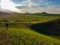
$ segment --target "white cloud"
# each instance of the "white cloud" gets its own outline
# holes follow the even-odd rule
[[[33,0],[24,0],[29,2]]]
[[[20,12],[20,10],[15,7],[17,5],[12,2],[13,1],[7,0],[1,0],[1,5],[0,5],[2,9],[4,9],[16,12]]]
[[[15,6],[25,7],[24,8],[20,9],[20,11],[21,13],[30,12],[30,13],[41,13],[41,12],[56,13],[57,14],[57,13],[60,13],[60,7],[57,7],[57,6],[52,4],[52,1],[48,2],[48,0],[39,0],[41,3],[37,4],[37,3],[35,3],[32,0],[24,0],[24,1],[20,2],[20,4],[15,4],[13,2],[8,2],[5,0],[5,2],[3,2],[3,3],[6,3],[6,4],[3,5],[2,3],[2,8],[9,9],[9,10],[16,11],[16,10],[19,10],[19,9],[16,8]],[[35,8],[35,6],[38,8]],[[9,3],[11,3],[10,5]],[[37,0],[38,1],[38,0]],[[7,3],[6,2],[7,2]],[[7,5],[6,4],[7,4]]]
[[[57,6],[53,4],[53,2],[52,1],[48,2],[48,0],[39,0],[39,1],[41,3],[35,3],[31,1],[33,0],[26,0],[21,2],[26,8],[20,9],[24,12],[28,12],[33,13],[45,12],[52,13],[57,13],[55,14],[60,13],[60,7],[57,8]],[[37,8],[33,7],[36,6],[37,6]],[[38,1],[38,0],[35,0],[37,1]],[[25,4],[26,5],[24,5],[24,4]],[[38,8],[38,6],[39,6],[39,7]],[[31,7],[32,7],[32,8],[31,9]]]
[[[31,1],[33,0],[25,0],[21,2],[19,2],[21,3],[16,6],[28,7],[26,8],[30,7],[39,6]]]

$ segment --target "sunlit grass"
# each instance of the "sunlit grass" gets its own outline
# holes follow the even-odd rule
[[[10,35],[11,33],[12,37],[11,36],[10,41],[11,45],[25,45],[23,44],[28,45],[44,45],[42,44],[47,45],[60,45],[60,40],[52,38],[51,38],[42,34],[36,33],[38,32],[33,31],[28,28],[8,28],[10,29],[4,31],[8,31],[5,33],[9,32]],[[5,29],[4,27],[3,31]]]
[[[0,16],[0,20],[7,19],[8,19],[10,23],[14,23],[17,19],[18,21],[18,22],[22,23],[23,22],[36,23],[40,23],[49,21],[60,18],[60,16],[45,16],[33,15],[11,15],[13,16],[9,15],[4,15],[6,16]]]
[[[54,20],[60,18],[59,16],[37,16],[37,15],[9,15],[7,16],[6,14],[5,16],[0,16],[0,22],[1,24],[0,24],[0,30],[1,30],[0,32],[2,31],[4,34],[2,35],[1,32],[0,35],[2,35],[1,37],[1,39],[3,35],[7,36],[7,38],[5,38],[3,37],[3,39],[5,39],[5,40],[8,39],[7,41],[9,41],[9,43],[8,42],[3,42],[3,40],[2,40],[2,43],[0,43],[2,45],[4,44],[5,45],[5,43],[8,43],[8,45],[60,45],[60,40],[52,38],[36,32],[30,29],[30,28],[28,28],[28,26],[25,25],[25,24],[23,24],[23,21],[24,23],[26,22],[27,23],[27,22],[32,24],[34,24],[34,23],[42,23],[42,22],[47,22],[48,21]],[[8,19],[9,20],[9,27],[7,31],[4,22],[2,21],[3,19]],[[16,24],[16,20],[18,20],[19,23]],[[7,35],[5,35],[5,33],[8,33],[8,36]],[[8,37],[10,37],[8,38]],[[0,41],[1,42],[1,40]],[[2,44],[2,43],[4,43]],[[3,30],[3,31],[2,30]],[[4,31],[5,31],[5,32]]]

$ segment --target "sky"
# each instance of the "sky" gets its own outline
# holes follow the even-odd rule
[[[52,13],[60,14],[60,0],[0,0],[1,4],[0,6],[1,8],[13,11],[21,13],[28,13],[26,12],[31,13],[39,13],[43,12]],[[0,8],[0,10],[1,10],[1,9]]]

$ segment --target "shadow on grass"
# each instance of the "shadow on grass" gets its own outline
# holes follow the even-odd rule
[[[31,29],[35,31],[46,35],[59,36],[60,36],[60,19],[56,19],[58,20],[55,20],[48,22],[35,24],[31,25]]]

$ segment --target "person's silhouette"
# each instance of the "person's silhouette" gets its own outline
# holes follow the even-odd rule
[[[6,20],[2,20],[5,22],[6,29],[8,30],[8,23],[9,21],[5,19]]]

